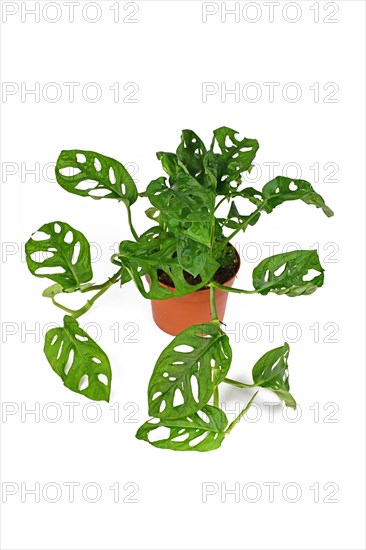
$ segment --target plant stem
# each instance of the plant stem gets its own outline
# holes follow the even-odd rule
[[[238,233],[242,230],[246,229],[252,219],[259,213],[264,209],[266,202],[265,200],[253,213],[249,215],[248,219],[236,228],[225,240],[220,243],[220,249],[227,245],[233,238]]]
[[[223,382],[234,386],[240,388],[251,388],[256,387],[256,384],[247,384],[243,383],[227,378],[226,377],[223,381]]]
[[[90,309],[97,299],[103,295],[119,278],[123,268],[122,268],[117,272],[103,284],[97,285],[93,288],[86,289],[88,290],[95,290],[100,287],[100,289],[91,299],[86,302],[86,304],[77,310],[73,310],[68,308],[57,302],[53,296],[51,298],[54,305],[66,312],[76,319],[82,315]]]
[[[214,286],[210,285],[210,304],[212,320],[214,320],[218,321],[218,316],[216,307],[215,294],[215,290]]]
[[[139,241],[139,237],[137,233],[134,228],[132,221],[131,211],[130,206],[129,204],[126,204],[127,211],[128,217],[128,221],[130,228],[131,232],[133,236],[136,241]]]
[[[226,430],[225,433],[227,435],[230,433],[235,426],[241,419],[250,407],[252,405],[253,401],[256,396],[258,392],[256,392],[252,397],[248,403],[240,413],[237,418],[234,419],[234,420],[229,426]]]
[[[251,291],[230,287],[214,282],[209,283],[214,287],[218,289],[223,291],[236,293],[253,294],[259,292],[256,290],[251,290]]]
[[[215,407],[219,407],[219,389],[217,385],[214,391],[213,398],[213,404]]]
[[[70,315],[74,315],[75,311],[64,306],[55,300],[54,296],[51,296],[51,300],[54,305],[66,312],[70,314]]]
[[[215,212],[223,202],[227,199],[229,198],[225,196],[217,203],[217,205],[215,207]]]

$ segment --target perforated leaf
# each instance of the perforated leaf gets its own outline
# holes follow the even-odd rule
[[[25,245],[26,259],[28,267],[32,274],[38,277],[45,277],[54,281],[60,285],[64,290],[78,288],[80,284],[88,282],[92,277],[92,272],[89,243],[83,234],[64,222],[57,221],[45,224],[36,232],[32,236]]]
[[[254,139],[244,138],[240,140],[235,137],[239,132],[227,127],[222,127],[214,130],[214,137],[211,149],[214,150],[216,142],[222,154],[216,155],[218,166],[218,182],[217,189],[218,193],[226,195],[231,193],[232,188],[230,185],[231,182],[241,183],[241,174],[246,171],[250,170],[253,161],[256,155],[259,145],[258,141]]]
[[[176,154],[180,162],[187,168],[189,173],[195,178],[198,178],[204,173],[203,158],[207,151],[203,142],[196,133],[188,129],[182,130],[181,142],[177,149]]]
[[[196,180],[186,173],[180,173],[175,177],[170,178],[171,186],[167,185],[166,178],[162,177],[155,180],[150,183],[146,191],[150,201],[161,213],[161,219],[173,233],[189,238],[205,245],[209,245],[211,241],[214,219],[214,207],[215,197],[212,191],[201,186]]]
[[[322,267],[316,250],[297,250],[276,255],[265,259],[259,263],[253,271],[253,284],[255,289],[261,294],[266,295],[271,291],[277,294],[285,294],[290,297],[294,297],[304,294],[312,294],[317,288],[322,286],[324,281],[324,271]],[[315,273],[307,280],[304,279],[312,269]]]
[[[184,172],[188,173],[187,168],[182,165],[179,160],[176,154],[171,153],[167,152],[157,152],[156,154],[158,159],[161,161],[164,171],[170,176],[176,176],[179,172]]]
[[[296,403],[293,397],[290,393],[288,366],[289,345],[286,342],[284,345],[269,351],[262,356],[256,363],[253,368],[252,373],[254,383],[258,386],[270,389],[282,399],[288,407],[296,409]]]
[[[159,225],[150,229],[142,235],[139,242],[125,241],[120,242],[119,258],[130,274],[141,294],[147,299],[163,299],[186,295],[195,291],[204,286],[210,281],[217,269],[218,264],[212,257],[208,257],[204,267],[200,274],[201,281],[194,285],[187,283],[177,256],[177,242],[175,237],[163,231]],[[162,286],[159,282],[159,272],[167,273],[174,285],[174,289],[170,290]],[[147,283],[145,275],[149,275],[150,287]]]
[[[75,392],[94,400],[102,400],[109,401],[112,375],[108,357],[95,341],[91,339],[85,331],[81,329],[74,318],[66,315],[64,319],[64,327],[54,328],[46,332],[44,352],[52,368],[61,378],[65,386]]]
[[[232,201],[230,207],[228,214],[226,219],[222,219],[223,224],[227,227],[232,228],[230,229],[235,229],[242,225],[246,222],[249,223],[245,226],[250,225],[252,226],[256,224],[260,217],[260,211],[253,217],[249,214],[245,215],[240,214],[236,205],[235,201]]]
[[[199,414],[195,413],[186,418],[180,418],[176,420],[151,420],[144,423],[139,429],[136,435],[137,439],[143,440],[158,448],[167,449],[178,451],[210,451],[219,448],[225,436],[225,429],[228,423],[225,413],[220,409],[210,405],[206,405]],[[154,432],[163,428],[168,432],[165,436]]]
[[[138,195],[136,186],[131,176],[127,170],[122,164],[115,160],[95,152],[79,150],[63,150],[60,155],[55,166],[56,178],[58,182],[66,191],[82,196],[88,196],[94,199],[109,198],[121,200],[130,205],[136,201]]]
[[[159,357],[150,380],[148,390],[149,414],[154,417],[174,419],[190,415],[201,409],[208,402],[215,388],[225,377],[231,364],[232,354],[228,337],[223,333],[216,322],[193,325],[184,330],[172,340]]]
[[[286,201],[295,200],[299,199],[308,204],[311,204],[322,209],[326,216],[330,217],[334,215],[333,211],[326,205],[323,198],[317,193],[314,190],[310,183],[304,180],[290,178],[282,176],[278,176],[265,185],[262,190],[264,197],[266,200],[266,208],[267,212],[271,212],[275,207]]]
[[[183,269],[195,277],[204,270],[210,250],[207,246],[185,237],[177,236],[177,246],[178,262]],[[220,266],[217,263],[217,268]]]

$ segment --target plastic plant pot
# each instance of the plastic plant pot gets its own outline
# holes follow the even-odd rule
[[[210,304],[210,288],[203,288],[192,293],[181,297],[174,297],[163,300],[151,300],[153,318],[157,326],[166,333],[175,336],[188,327],[194,324],[206,323],[212,320]],[[215,288],[216,306],[219,320],[223,322],[229,293]],[[240,267],[240,260],[239,255],[236,251],[239,260],[235,274],[231,276],[228,281],[220,283],[225,286],[232,287]],[[167,288],[173,292],[173,288],[161,282],[160,283],[163,287]],[[150,283],[149,277],[147,277],[148,282]]]

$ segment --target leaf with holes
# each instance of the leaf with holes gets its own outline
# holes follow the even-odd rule
[[[145,232],[138,243],[134,241],[121,241],[118,256],[121,263],[128,271],[140,292],[145,298],[158,300],[187,295],[205,286],[212,278],[218,267],[217,262],[209,255],[196,284],[193,285],[187,282],[177,256],[177,241],[174,236],[164,231],[159,225]],[[159,277],[163,272],[170,278],[173,286],[169,289],[160,284]],[[145,278],[149,277],[149,284]]]
[[[189,238],[205,245],[209,245],[211,241],[214,218],[214,207],[215,197],[213,192],[208,189],[203,188],[196,180],[189,175],[184,173],[180,173],[175,177],[170,178],[171,184],[170,188],[166,182],[166,178],[161,177],[151,182],[147,188],[146,193],[150,201],[160,212],[161,219],[174,234]]]
[[[290,178],[282,176],[278,176],[269,182],[263,187],[262,192],[265,199],[265,210],[270,213],[275,207],[286,201],[295,200],[299,199],[308,204],[311,204],[322,209],[326,216],[330,217],[334,215],[333,211],[326,205],[323,198],[318,194],[314,190],[310,183],[304,180]]]
[[[163,168],[166,173],[170,176],[177,176],[179,173],[184,172],[188,173],[187,168],[181,164],[176,154],[165,152],[157,152],[156,154],[158,159],[160,160]]]
[[[324,270],[322,267],[316,250],[297,250],[276,255],[265,259],[258,264],[253,271],[253,283],[254,287],[260,294],[265,295],[272,291],[278,294],[285,294],[290,297],[312,294],[318,288],[322,286],[324,281]],[[305,281],[305,278],[312,270],[314,273],[311,279]]]
[[[150,219],[155,222],[159,224],[161,224],[160,214],[159,210],[154,207],[149,207],[149,208],[145,210],[145,215]]]
[[[280,397],[285,402],[286,406],[296,409],[296,402],[293,397],[289,392],[288,356],[289,354],[289,346],[286,342],[284,345],[269,351],[262,356],[255,364],[252,371],[253,380],[256,386],[270,389]]]
[[[177,236],[177,247],[178,261],[182,269],[190,273],[193,277],[197,277],[204,269],[210,251],[208,247],[191,239],[185,237]],[[217,268],[220,266],[217,263]]]
[[[28,267],[32,274],[38,277],[45,277],[54,281],[63,287],[64,290],[73,289],[77,289],[81,284],[89,281],[92,277],[92,272],[89,243],[83,234],[64,222],[57,221],[48,223],[44,225],[36,232],[32,236],[28,241],[25,246],[26,259]]]
[[[95,152],[79,150],[63,150],[60,155],[55,166],[56,178],[58,182],[66,191],[82,196],[88,196],[94,199],[109,198],[120,200],[130,205],[134,203],[137,199],[138,194],[136,186],[131,176],[127,170],[122,164],[115,160]]]
[[[158,359],[151,377],[148,390],[149,415],[164,419],[175,419],[193,414],[207,404],[215,388],[225,377],[231,364],[232,354],[228,337],[222,332],[217,322],[193,325],[179,333],[164,350]]]
[[[66,315],[64,319],[64,327],[54,328],[46,332],[44,351],[48,361],[53,369],[61,378],[65,386],[75,392],[94,400],[102,400],[109,401],[112,375],[108,357],[95,341],[91,339],[85,331],[81,329],[74,318]]]
[[[241,183],[241,174],[246,171],[250,170],[253,161],[259,148],[258,140],[246,138],[240,139],[235,138],[238,132],[228,127],[222,127],[215,130],[211,150],[213,151],[216,143],[222,153],[216,155],[218,164],[218,179],[217,192],[221,195],[228,195],[232,190],[231,182]]]
[[[232,201],[230,207],[228,214],[226,219],[221,219],[224,226],[232,229],[236,229],[244,224],[244,222],[248,222],[248,224],[252,226],[256,224],[260,217],[260,212],[258,212],[253,218],[250,214],[246,215],[241,215],[238,210],[235,201]]]
[[[203,142],[196,133],[188,129],[182,130],[181,142],[176,151],[176,156],[180,163],[186,167],[190,175],[199,180],[199,179],[204,173],[204,169],[203,160],[204,156],[207,152],[206,148]]]
[[[137,439],[143,440],[158,448],[167,449],[178,451],[197,451],[204,452],[214,450],[220,447],[225,435],[225,429],[228,423],[225,413],[221,409],[207,404],[202,410],[186,417],[181,418],[174,420],[162,419],[153,419],[144,423],[139,429],[136,434]],[[159,434],[159,431],[166,431],[166,437]]]

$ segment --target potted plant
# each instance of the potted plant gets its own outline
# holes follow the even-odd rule
[[[184,130],[176,153],[158,152],[157,156],[167,176],[154,180],[139,194],[131,176],[122,164],[115,160],[95,152],[76,150],[62,151],[55,167],[57,181],[66,191],[85,197],[115,199],[125,205],[133,239],[121,241],[118,252],[110,259],[119,269],[103,284],[91,284],[92,274],[89,243],[81,232],[60,221],[46,223],[30,238],[25,247],[28,269],[36,276],[51,279],[54,283],[42,293],[66,313],[63,327],[50,329],[46,334],[44,350],[51,367],[61,378],[66,387],[91,399],[109,401],[112,374],[108,356],[78,324],[78,320],[115,282],[123,286],[132,280],[144,298],[151,300],[156,323],[165,331],[175,336],[158,358],[152,373],[148,389],[149,420],[139,428],[136,437],[157,447],[175,450],[209,451],[220,447],[223,440],[252,404],[256,393],[229,427],[226,415],[219,407],[219,385],[225,383],[241,388],[269,388],[289,407],[296,408],[296,403],[289,391],[288,359],[289,347],[287,343],[269,351],[258,360],[252,370],[253,383],[248,385],[227,377],[232,357],[229,339],[222,328],[227,293],[285,294],[290,297],[310,294],[323,285],[324,271],[315,250],[297,250],[263,259],[253,270],[253,289],[245,290],[232,286],[240,265],[239,256],[231,243],[237,234],[256,224],[263,214],[268,214],[285,201],[300,200],[321,209],[328,217],[334,214],[308,182],[279,176],[267,183],[261,191],[246,186],[242,175],[250,171],[259,145],[256,139],[238,139],[236,131],[224,126],[214,131],[209,149],[192,130]],[[131,208],[139,197],[147,197],[152,206],[145,212],[154,225],[139,236],[132,223]],[[96,292],[79,310],[72,310],[59,302],[59,294]],[[252,203],[253,212],[248,215],[240,214],[235,202],[238,196]],[[218,214],[218,206],[228,202],[228,214],[222,218]],[[169,436],[158,439],[156,430],[161,427],[168,428]],[[312,278],[306,277],[310,270],[317,272]]]

